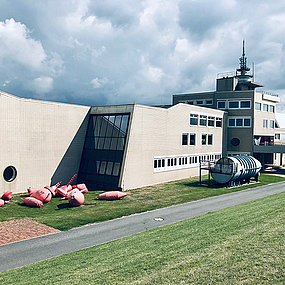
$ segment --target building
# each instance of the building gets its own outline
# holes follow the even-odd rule
[[[132,105],[97,107],[91,107],[88,129],[79,172],[79,179],[96,189],[130,189],[198,175],[199,160],[216,160],[222,156],[223,120],[223,111],[183,104],[179,104],[168,108],[162,108],[138,105]]]
[[[198,175],[200,160],[214,160],[222,157],[222,147],[224,116],[224,111],[183,104],[179,104],[166,108],[137,105],[130,105],[95,107],[83,106],[19,98],[0,91],[0,114],[1,144],[0,165],[2,173],[0,195],[9,190],[15,193],[24,193],[29,186],[36,188],[41,188],[46,185],[53,185],[60,181],[65,185],[74,174],[78,174],[76,183],[86,183],[90,189],[110,190],[119,189],[125,190],[188,177]]]
[[[173,95],[173,104],[182,103],[186,103],[192,105],[203,106],[226,111],[226,124],[225,133],[226,139],[223,146],[227,155],[245,154],[254,156],[264,164],[278,164],[282,159],[283,154],[285,151],[285,146],[277,145],[275,137],[276,105],[280,100],[277,95],[257,91],[256,89],[264,86],[253,81],[253,75],[248,73],[250,69],[247,66],[244,48],[243,44],[243,52],[240,61],[240,68],[234,72],[223,74],[219,74],[216,81],[216,90],[212,92],[208,92],[184,94]]]

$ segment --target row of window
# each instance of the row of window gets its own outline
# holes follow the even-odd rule
[[[255,104],[255,110],[257,110],[261,111],[261,108],[264,112],[268,112],[273,113],[275,112],[275,106],[267,104],[264,104],[257,102]]]
[[[239,117],[233,118],[234,117],[229,117],[228,120],[228,127],[251,127],[251,118],[241,117],[243,118]]]
[[[196,134],[194,133],[183,133],[182,136],[182,145],[190,145],[195,146],[196,144]],[[201,137],[201,145],[213,145],[213,134],[202,134]]]
[[[274,129],[275,125],[275,121],[274,120],[270,120],[269,123],[269,127],[270,129]],[[266,129],[268,128],[268,120],[267,119],[263,119],[263,128]]]
[[[167,158],[155,158],[154,161],[154,170],[157,171],[164,171],[182,168],[195,167],[197,167],[199,162],[208,161],[215,161],[221,158],[223,156],[220,154],[209,154],[207,155],[187,155]]]
[[[251,100],[233,100],[235,101],[219,100],[221,101],[217,101],[217,109],[250,109],[251,107]]]
[[[203,105],[201,106],[206,105],[213,105],[213,100],[211,99],[204,99],[206,100],[199,99],[201,100],[196,100],[186,101],[187,104],[192,105],[199,105],[197,106],[201,105],[199,106]]]
[[[210,116],[194,114],[190,114],[190,125],[197,126],[199,122],[199,126],[218,127],[222,127],[222,118]]]

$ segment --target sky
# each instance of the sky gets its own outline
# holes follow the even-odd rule
[[[147,0],[103,0],[0,0],[0,90],[21,97],[94,106],[121,104],[172,104],[172,94],[192,92],[214,91],[217,74],[234,71],[239,67],[239,58],[242,53],[242,43],[245,39],[246,56],[249,68],[254,61],[254,81],[266,86],[262,90],[279,95],[281,102],[277,108],[278,112],[285,112],[285,1],[281,0],[270,1],[260,0]]]

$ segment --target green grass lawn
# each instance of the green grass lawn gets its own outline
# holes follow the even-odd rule
[[[226,188],[208,187],[199,185],[197,177],[178,181],[171,182],[143,188],[128,191],[129,195],[120,200],[112,201],[103,201],[95,198],[103,191],[90,191],[85,195],[85,201],[83,205],[79,207],[70,207],[68,201],[61,201],[59,197],[55,197],[51,201],[40,208],[30,208],[24,205],[21,199],[26,197],[26,193],[21,195],[13,195],[13,201],[9,204],[4,205],[0,209],[0,221],[15,219],[26,217],[30,217],[40,222],[60,230],[65,230],[91,223],[104,221],[132,214],[155,209],[210,197],[268,184],[276,182],[285,181],[284,177],[262,174],[259,180],[260,182],[233,188]]]
[[[7,284],[138,284],[285,284],[285,192],[271,196],[206,214],[201,216],[141,233],[94,247],[4,272],[0,274],[0,284]]]

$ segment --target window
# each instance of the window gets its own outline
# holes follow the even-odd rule
[[[269,111],[270,113],[274,113],[274,106],[273,105],[269,105]]]
[[[217,108],[220,109],[225,109],[226,107],[226,101],[218,101],[217,104]]]
[[[213,117],[209,116],[208,119],[208,126],[210,126],[214,127],[215,117]]]
[[[207,116],[203,115],[200,115],[200,126],[207,126]]]
[[[205,104],[208,105],[212,105],[213,104],[213,100],[205,100]]]
[[[255,105],[255,110],[259,110],[260,112],[261,108],[261,103],[256,102]]]
[[[276,133],[275,135],[275,139],[278,140],[280,140],[280,133]]]
[[[241,118],[237,118],[236,121],[236,126],[243,126],[243,119]]]
[[[251,101],[249,100],[245,100],[247,101],[240,101],[240,108],[248,109],[251,108]]]
[[[268,104],[263,104],[263,111],[268,112]]]
[[[267,128],[268,126],[268,120],[264,119],[263,120],[263,128]]]
[[[196,103],[198,105],[203,105],[203,100],[197,100]]]
[[[222,118],[216,118],[216,127],[222,127]]]
[[[188,134],[182,134],[182,145],[188,145]]]
[[[195,145],[196,143],[196,134],[190,134],[190,145]]]
[[[235,126],[235,119],[229,119],[229,124],[227,125],[231,126]]]
[[[207,134],[202,134],[202,145],[206,145],[207,141]]]
[[[248,118],[244,118],[244,126],[249,127],[250,127],[250,119]]]
[[[239,101],[229,101],[229,105],[228,108],[235,109],[239,108]]]
[[[194,105],[194,101],[188,101],[187,104],[192,105]]]
[[[275,121],[274,120],[270,120],[270,129],[274,129],[274,127]]]
[[[208,134],[208,145],[212,145],[213,143],[213,135],[212,134]]]
[[[190,125],[198,125],[198,115],[196,114],[190,114]]]

